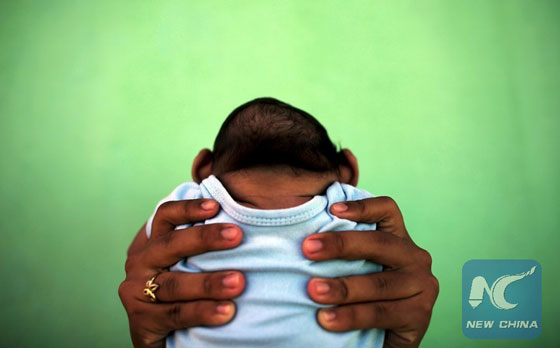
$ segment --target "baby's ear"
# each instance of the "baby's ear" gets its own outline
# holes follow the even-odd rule
[[[206,178],[212,174],[213,160],[213,152],[206,148],[201,150],[195,158],[192,165],[191,172],[192,177],[195,182],[199,184]]]
[[[339,181],[353,186],[357,186],[359,175],[359,171],[357,158],[354,155],[349,149],[342,149],[340,152],[345,160],[342,164],[339,165],[339,170],[340,174],[339,177]]]

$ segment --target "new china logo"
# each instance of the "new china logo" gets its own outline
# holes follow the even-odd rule
[[[534,273],[536,266],[533,266],[530,271],[515,275],[505,275],[500,277],[493,283],[491,288],[489,288],[485,278],[481,276],[478,276],[473,279],[469,299],[469,304],[474,308],[478,307],[483,300],[484,291],[486,292],[493,306],[498,309],[508,310],[515,308],[518,304],[510,304],[505,298],[505,292],[508,286],[512,283],[520,280]]]
[[[542,270],[540,264],[533,260],[470,260],[463,265],[462,280],[463,297],[462,302],[462,328],[465,335],[470,338],[480,339],[497,338],[507,339],[524,338],[535,338],[541,333],[542,307]]]

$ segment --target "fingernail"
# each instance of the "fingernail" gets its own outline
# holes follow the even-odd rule
[[[348,210],[348,205],[347,205],[343,203],[335,203],[337,204],[333,204],[332,207],[333,212],[339,212],[337,213],[343,212]]]
[[[212,210],[216,207],[217,203],[216,202],[211,200],[208,200],[201,203],[201,208],[204,210]]]
[[[325,321],[331,321],[335,319],[336,318],[336,314],[334,310],[330,309],[325,309],[327,310],[321,310],[319,314],[321,318]]]
[[[230,227],[223,229],[221,232],[222,237],[227,240],[233,240],[237,237],[238,233],[239,233],[237,229],[233,227]]]
[[[330,290],[330,286],[327,282],[323,281],[319,281],[315,282],[315,289],[318,294],[325,294],[329,292]]]
[[[230,314],[233,308],[233,305],[230,303],[225,303],[218,305],[216,308],[216,312],[219,314],[225,315]]]
[[[232,288],[236,288],[239,283],[239,274],[237,273],[230,273],[223,278],[222,283],[225,287]]]
[[[314,253],[315,252],[320,251],[323,247],[323,242],[317,239],[312,239],[307,241],[306,240],[305,246],[308,252]]]

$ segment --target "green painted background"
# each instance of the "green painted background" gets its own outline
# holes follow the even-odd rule
[[[1,227],[0,346],[129,347],[127,319],[117,295],[127,246],[156,203],[177,184],[190,178],[190,164],[199,148],[210,146],[223,119],[234,107],[257,96],[273,96],[307,110],[323,122],[334,140],[354,150],[361,164],[360,186],[377,194],[392,195],[400,205],[413,238],[432,253],[441,291],[423,347],[547,347],[558,346],[560,319],[558,270],[560,170],[558,154],[560,125],[560,3],[556,1],[138,1],[123,2],[109,1],[0,1],[0,93]],[[543,267],[544,311],[542,336],[535,341],[471,341],[461,333],[461,267],[466,260],[478,258],[526,258],[539,260]]]

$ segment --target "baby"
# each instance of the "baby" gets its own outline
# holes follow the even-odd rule
[[[336,260],[316,262],[304,258],[300,244],[310,234],[330,231],[375,229],[375,225],[358,223],[338,218],[329,212],[330,206],[335,202],[368,198],[372,195],[355,187],[358,177],[357,161],[349,150],[337,151],[323,126],[308,113],[272,98],[259,98],[237,107],[225,120],[215,140],[213,152],[206,149],[199,153],[192,166],[193,182],[183,183],[157,205],[173,200],[211,198],[219,202],[221,209],[217,215],[203,223],[235,223],[243,229],[244,239],[239,247],[228,250],[210,252],[183,260],[172,267],[171,271],[188,272],[206,272],[235,269],[243,272],[246,279],[246,289],[236,300],[237,314],[230,323],[219,327],[198,327],[177,331],[167,339],[167,347],[383,347],[384,331],[377,329],[335,333],[324,330],[316,321],[316,309],[326,306],[315,303],[306,294],[307,283],[311,277],[337,277],[382,271],[382,266],[363,260],[354,261]],[[153,214],[145,227],[150,237]],[[190,225],[177,226],[184,229]]]

